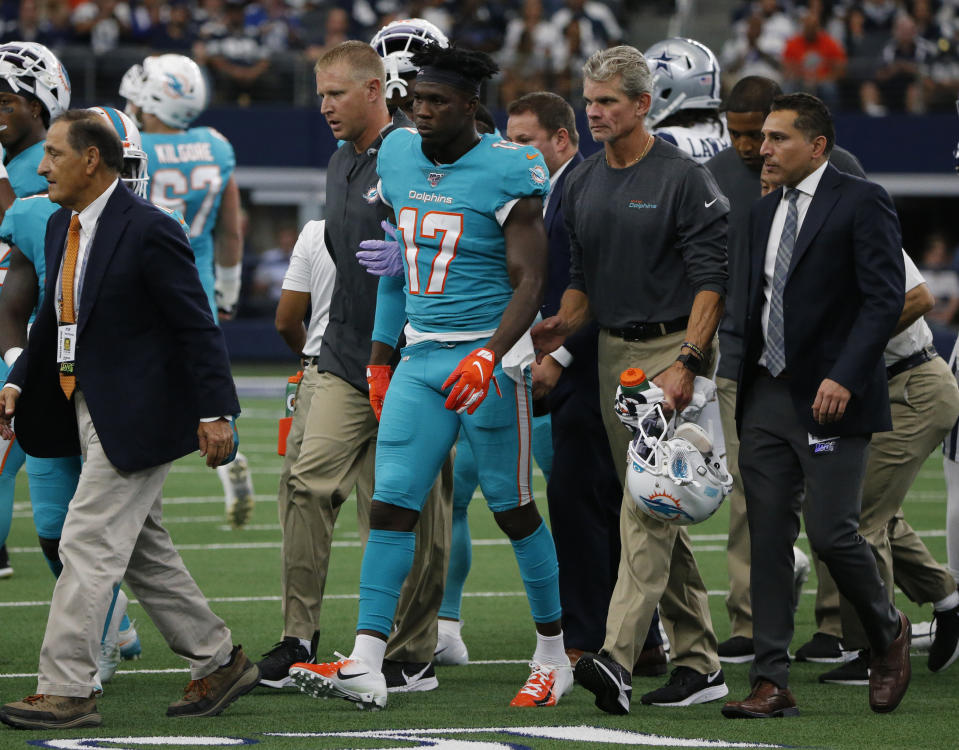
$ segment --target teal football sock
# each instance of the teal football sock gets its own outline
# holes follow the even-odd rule
[[[543,522],[531,535],[519,540],[511,540],[530,606],[534,623],[547,623],[560,619],[562,612],[559,595],[558,578],[558,565],[553,538]]]
[[[411,532],[402,532],[371,529],[363,559],[361,571],[359,611],[357,630],[370,630],[388,636],[392,630],[393,619],[402,586],[412,566],[415,549],[415,534]]]
[[[460,619],[462,599],[465,582],[470,570],[472,553],[471,540],[468,518],[468,507],[458,508],[454,506],[453,513],[451,543],[448,570],[443,599],[438,613],[439,617],[456,620]]]

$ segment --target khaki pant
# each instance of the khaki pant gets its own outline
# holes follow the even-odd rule
[[[717,643],[712,627],[706,590],[693,556],[689,534],[684,528],[655,520],[638,509],[628,492],[624,490],[620,519],[622,549],[617,580],[610,604],[603,648],[620,664],[630,670],[639,655],[657,604],[672,647],[671,656],[676,666],[685,666],[704,674],[719,670]],[[629,367],[642,367],[650,378],[667,368],[678,355],[685,333],[681,332],[644,342],[627,342],[601,330],[598,351],[601,412],[615,462],[624,480],[630,433],[619,421],[612,409],[620,372]]]
[[[736,381],[718,376],[716,380],[723,433],[726,447],[726,464],[734,482],[732,491],[727,498],[730,517],[727,550],[729,589],[725,602],[730,621],[730,635],[752,638],[752,611],[750,599],[750,541],[746,511],[745,497],[739,469],[739,441],[735,419],[737,386]]]
[[[172,464],[168,463],[137,472],[121,472],[112,465],[103,450],[81,391],[74,394],[83,460],[79,483],[67,513],[58,551],[64,566],[55,586],[39,660],[38,693],[74,697],[89,697],[94,689],[101,636],[116,584],[124,578],[171,649],[191,663],[191,679],[201,679],[216,670],[229,656],[232,646],[231,632],[212,610],[182,561],[161,521],[162,486]]]
[[[959,414],[959,388],[945,361],[938,357],[898,375],[888,382],[894,430],[873,435],[867,466],[860,519],[860,533],[869,543],[876,557],[879,571],[891,595],[894,581],[915,603],[935,602],[955,591],[955,582],[946,569],[938,563],[902,516],[902,504],[924,462],[952,428]],[[839,598],[841,632],[847,649],[861,648],[867,645],[859,621],[848,602]],[[835,587],[822,566],[818,566],[824,614],[829,618]]]
[[[320,613],[328,568],[334,525],[340,509],[355,487],[359,527],[363,545],[368,537],[378,423],[366,395],[335,375],[317,372],[316,366],[309,366],[300,384],[278,494],[278,511],[282,534],[284,635],[310,639],[319,627]],[[431,661],[437,638],[436,615],[441,602],[446,573],[451,525],[452,462],[448,459],[426,503],[416,530],[416,549],[413,568],[401,592],[386,658],[411,662]]]

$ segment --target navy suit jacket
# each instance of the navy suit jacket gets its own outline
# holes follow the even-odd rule
[[[199,278],[193,253],[181,226],[171,216],[133,194],[121,181],[107,201],[86,256],[79,301],[75,372],[102,446],[111,463],[122,471],[136,471],[169,462],[198,449],[197,431],[199,418],[238,414],[240,410],[230,370],[224,338],[213,317]],[[72,211],[62,208],[49,218],[45,239],[46,279],[44,299],[32,327],[26,347],[7,379],[23,389],[16,408],[16,434],[26,453],[42,458],[80,454],[75,405],[65,398],[60,387],[56,351],[57,338],[56,285]]]
[[[882,354],[903,309],[905,281],[899,222],[891,199],[881,186],[839,171],[829,164],[825,170],[799,232],[783,292],[784,329],[788,383],[798,418],[808,432],[819,436],[866,434],[891,429],[887,378]],[[741,420],[744,395],[756,377],[764,343],[761,318],[764,299],[764,263],[768,238],[782,191],[778,189],[754,204],[750,218],[749,272],[744,355],[740,368],[737,420]],[[823,378],[835,380],[853,393],[844,416],[836,423],[821,425],[814,421],[811,407]]]

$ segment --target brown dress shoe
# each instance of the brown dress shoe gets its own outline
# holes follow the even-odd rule
[[[645,649],[639,655],[632,671],[633,676],[648,677],[660,676],[666,674],[668,661],[665,651],[662,645]]]
[[[238,698],[252,690],[260,680],[259,668],[246,657],[240,645],[233,647],[230,661],[207,676],[198,680],[191,680],[186,688],[182,699],[169,705],[166,714],[172,717],[199,717],[216,716]]]
[[[87,698],[38,694],[29,696],[20,701],[13,702],[0,707],[0,721],[12,727],[22,729],[55,729],[100,726],[103,720],[97,710],[96,701],[92,696]]]
[[[726,703],[722,710],[722,714],[728,718],[779,718],[796,716],[800,713],[793,696],[788,689],[779,687],[771,681],[760,679],[753,688],[747,700]]]
[[[565,649],[565,652],[570,661],[571,666],[575,667],[577,663],[585,651],[577,648],[570,647]]]
[[[895,710],[901,701],[908,687],[911,677],[911,665],[909,651],[909,641],[910,623],[905,614],[899,611],[900,631],[885,653],[874,653],[870,661],[870,685],[869,696],[870,708],[876,713],[886,713]]]

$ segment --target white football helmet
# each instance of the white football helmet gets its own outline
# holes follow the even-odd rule
[[[677,37],[658,42],[650,47],[644,54],[652,76],[652,102],[646,119],[649,126],[653,127],[676,112],[685,109],[717,109],[720,104],[720,69],[717,59],[711,50],[701,43],[692,39]]]
[[[652,518],[677,525],[688,525],[702,522],[714,514],[732,488],[733,480],[721,462],[712,458],[712,444],[707,432],[693,422],[686,422],[676,428],[671,437],[661,406],[657,404],[655,410],[663,430],[661,437],[648,433],[645,421],[641,423],[628,449],[627,488],[638,508]]]
[[[65,69],[56,56],[44,45],[33,42],[11,42],[0,46],[0,80],[5,82],[13,93],[21,96],[32,95],[40,101],[46,110],[51,120],[69,109],[71,90],[70,80]]]
[[[445,48],[449,46],[448,38],[439,28],[430,22],[419,18],[413,18],[394,21],[386,25],[375,34],[370,44],[382,59],[386,70],[385,95],[388,100],[395,92],[402,96],[406,96],[408,92],[406,82],[401,75],[417,72],[417,68],[411,62],[412,55],[431,43],[436,43]]]
[[[112,107],[98,107],[90,107],[89,110],[103,117],[116,131],[123,145],[124,168],[121,178],[136,194],[143,198],[147,198],[148,176],[148,157],[143,149],[139,130],[129,115]]]
[[[128,69],[121,80],[119,91],[120,96],[126,100],[125,113],[130,116],[139,127],[143,123],[139,122],[138,117],[145,80],[145,76],[142,64],[136,63]]]
[[[143,62],[141,91],[137,97],[126,97],[145,112],[154,115],[170,127],[185,129],[201,114],[207,104],[207,87],[201,71],[195,62],[189,58],[179,54],[165,54],[146,58]]]

